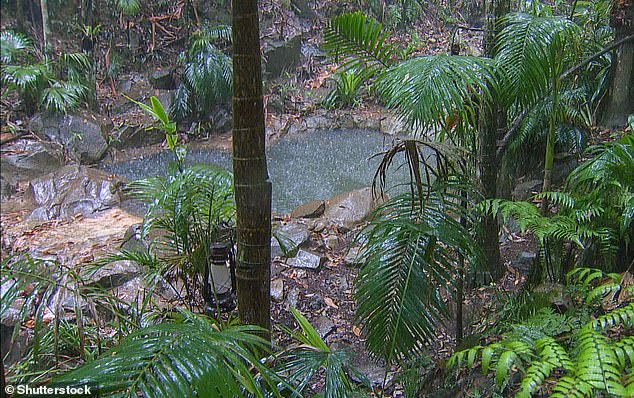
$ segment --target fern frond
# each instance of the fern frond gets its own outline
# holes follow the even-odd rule
[[[608,338],[594,329],[591,325],[583,327],[577,337],[578,341],[578,352],[575,358],[576,362],[575,376],[580,380],[591,385],[598,390],[604,390],[611,394],[622,395],[624,389],[620,382],[619,360],[610,346],[610,342]]]
[[[623,307],[618,308],[597,318],[590,323],[591,327],[595,330],[604,330],[618,326],[623,325],[627,328],[632,328],[634,324],[634,303],[630,303]]]
[[[586,382],[573,377],[567,376],[558,380],[556,385],[554,386],[553,391],[552,398],[588,398],[592,396],[593,390],[593,386]]]
[[[4,64],[10,64],[26,55],[31,48],[32,44],[29,38],[20,33],[7,30],[0,33],[0,61]]]
[[[612,347],[617,357],[622,370],[629,368],[634,368],[634,336],[626,336],[620,340],[615,342]]]

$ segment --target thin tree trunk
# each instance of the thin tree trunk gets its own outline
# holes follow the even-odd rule
[[[234,90],[233,103],[233,163],[237,216],[237,248],[236,271],[238,311],[241,322],[247,324],[254,324],[270,330],[270,251],[271,229],[271,183],[268,176],[265,149],[265,132],[261,74],[261,66],[257,0],[241,0],[232,2]]]
[[[44,56],[45,60],[48,60],[48,54],[50,47],[49,36],[50,38],[50,25],[48,9],[48,0],[40,0],[40,4],[42,27],[42,36],[43,40],[42,45],[42,49]]]

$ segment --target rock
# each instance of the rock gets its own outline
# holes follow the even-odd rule
[[[345,275],[341,275],[343,276],[338,277],[335,283],[340,290],[343,291],[348,290],[350,287],[350,285]]]
[[[537,259],[537,254],[532,252],[523,251],[519,253],[519,256],[512,260],[511,265],[525,275],[528,275],[530,272]]]
[[[278,229],[275,233],[276,237],[272,237],[271,250],[271,257],[284,256],[284,255],[291,256],[296,252],[299,247],[309,240],[310,234],[308,227],[305,225],[296,221],[292,221]]]
[[[564,182],[571,171],[575,169],[579,165],[577,157],[567,153],[560,153],[555,155],[552,173],[552,182],[555,184],[559,184]]]
[[[541,191],[541,187],[543,183],[542,180],[534,179],[516,185],[512,192],[512,196],[513,200],[522,201],[526,200],[535,194]]]
[[[120,202],[119,190],[122,184],[120,180],[104,172],[83,166],[74,166],[70,165],[63,168],[54,173],[31,181],[27,190],[26,194],[38,207],[31,213],[30,218],[35,219],[47,220],[70,217],[80,214],[86,216],[100,210],[106,209]]]
[[[12,195],[16,193],[16,184],[12,182],[11,182],[2,175],[1,177],[0,175],[0,200],[4,200],[9,199]]]
[[[346,253],[343,259],[344,264],[348,266],[360,266],[361,264],[359,257],[360,252],[360,248],[358,247],[350,247]]]
[[[136,263],[126,260],[110,263],[105,265],[96,270],[95,272],[89,275],[88,286],[98,286],[104,289],[112,289],[120,286],[135,278],[141,272],[141,268]]]
[[[271,297],[274,301],[279,302],[283,301],[284,295],[284,283],[282,279],[275,279],[271,281],[271,288],[270,286]]]
[[[62,146],[52,143],[32,141],[30,140],[21,140],[12,146],[13,152],[2,156],[0,160],[0,167],[2,171],[2,176],[12,183],[21,180],[26,180],[44,175],[56,170],[63,166],[63,160],[64,156]]]
[[[323,264],[326,260],[326,258],[309,252],[305,250],[300,249],[295,257],[288,260],[287,264],[293,267],[298,268],[302,268],[314,270],[318,270]]]
[[[148,79],[153,88],[157,89],[168,90],[172,90],[176,89],[176,82],[174,78],[172,68],[158,68],[150,74]]]
[[[334,234],[329,234],[324,240],[325,247],[332,250],[337,249],[338,249],[340,245],[340,241],[338,236]]]
[[[318,15],[311,7],[308,0],[291,0],[291,2],[294,7],[294,9],[297,13],[299,17],[310,19],[314,19],[318,18]]]
[[[362,383],[365,381],[369,382],[372,388],[382,387],[386,370],[384,365],[376,363],[365,356],[358,356],[353,358],[352,365],[359,373],[365,376],[366,380],[364,380],[355,374],[351,375],[353,380],[358,383]],[[394,372],[388,372],[387,379],[388,386],[394,376]]]
[[[104,156],[108,147],[105,137],[109,137],[112,129],[112,121],[108,118],[94,114],[72,115],[73,114],[61,115],[40,114],[31,119],[30,127],[33,131],[40,132],[48,136],[52,140],[64,146],[64,147],[71,157],[83,164],[92,164],[101,160]]]
[[[325,209],[325,201],[321,200],[317,200],[299,206],[294,209],[291,213],[291,218],[313,218],[320,217],[324,213]]]
[[[313,326],[321,338],[324,339],[331,333],[336,329],[335,323],[329,318],[325,316],[320,316],[314,321]]]
[[[287,301],[288,307],[295,308],[297,308],[297,306],[299,298],[300,291],[297,287],[293,287],[289,293],[287,297]]]
[[[327,228],[327,223],[325,220],[321,219],[316,222],[315,223],[312,229],[313,231],[317,233],[321,233],[323,231]]]
[[[273,43],[270,49],[265,54],[266,63],[265,66],[266,73],[272,78],[276,78],[282,75],[285,70],[293,70],[299,63],[301,57],[302,35],[297,35],[285,42],[281,42]]]
[[[135,125],[127,124],[122,126],[116,134],[116,140],[113,146],[118,149],[135,148],[161,143],[165,138],[165,133],[159,129],[148,129],[143,125]]]
[[[325,303],[321,295],[317,294],[306,294],[305,297],[307,301],[306,306],[307,310],[311,311],[312,312],[316,312],[320,311],[324,309]]]
[[[367,219],[378,203],[373,197],[371,188],[367,187],[335,196],[327,201],[327,206],[324,217],[338,226],[348,230],[352,230]]]

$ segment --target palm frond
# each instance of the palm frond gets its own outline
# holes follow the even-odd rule
[[[214,397],[242,396],[246,394],[262,396],[261,387],[276,391],[277,379],[266,386],[258,385],[252,369],[266,374],[265,382],[270,382],[272,373],[262,365],[254,354],[258,350],[265,353],[268,343],[256,334],[262,331],[254,327],[232,325],[221,328],[210,320],[185,313],[184,320],[172,323],[165,323],[145,328],[126,337],[120,344],[97,359],[54,380],[52,386],[69,384],[94,386],[101,394],[113,394],[129,396],[160,397],[170,396],[187,397],[203,396]]]
[[[4,64],[11,64],[15,62],[20,58],[24,57],[30,50],[32,45],[31,41],[23,34],[11,31],[2,31],[0,34],[0,61]]]
[[[558,17],[541,17],[528,14],[516,13],[510,13],[503,20],[503,25],[496,42],[497,52],[496,61],[502,77],[507,81],[511,89],[509,98],[518,98],[523,105],[530,105],[548,94],[553,84],[566,69],[569,64],[575,60],[576,45],[581,29],[569,19]]]
[[[79,107],[81,104],[81,99],[85,94],[86,86],[78,83],[62,82],[56,82],[41,91],[41,102],[48,111],[64,114]]]
[[[298,393],[302,392],[314,376],[321,370],[325,373],[324,397],[329,398],[340,398],[352,397],[352,384],[348,378],[348,374],[352,373],[363,380],[368,384],[367,379],[352,367],[350,363],[351,357],[346,351],[338,350],[331,350],[304,316],[295,309],[291,308],[292,313],[300,328],[298,333],[283,327],[292,337],[301,343],[299,346],[290,348],[277,355],[277,361],[281,364],[275,368],[278,373],[286,375],[285,380],[293,385]]]
[[[435,129],[441,133],[450,133],[455,130],[463,132],[476,124],[476,109],[484,103],[488,103],[491,93],[489,89],[492,78],[492,62],[488,59],[476,57],[439,55],[422,57],[402,62],[384,72],[376,82],[377,91],[389,107],[394,108],[398,114],[413,126],[425,129]]]
[[[448,314],[445,302],[441,293],[441,289],[451,292],[456,282],[457,268],[457,254],[472,264],[483,264],[481,253],[468,232],[450,215],[465,214],[452,200],[446,200],[443,193],[432,191],[427,197],[413,200],[411,195],[400,195],[388,201],[378,209],[373,220],[362,235],[364,242],[359,258],[363,264],[357,279],[355,296],[358,304],[357,315],[363,322],[367,338],[367,346],[372,355],[383,358],[389,363],[398,358],[410,358],[422,352],[423,343],[434,338],[436,327]]]
[[[344,70],[355,69],[361,71],[366,75],[372,75],[393,64],[396,59],[397,48],[387,42],[387,32],[382,32],[382,24],[371,18],[367,17],[360,12],[339,15],[331,19],[324,30],[324,47],[329,53],[337,58],[342,57],[341,66]]]
[[[38,64],[22,65],[2,65],[2,78],[5,83],[16,88],[21,91],[25,91],[32,90],[48,81],[52,76],[51,70],[47,64],[43,63],[36,63]]]
[[[126,15],[133,16],[140,12],[141,5],[139,0],[116,0],[116,6],[122,13]]]

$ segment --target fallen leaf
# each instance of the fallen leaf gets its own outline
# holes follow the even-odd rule
[[[354,334],[358,337],[362,336],[361,335],[361,329],[358,327],[354,325],[353,324],[352,330]]]
[[[324,300],[325,304],[335,309],[337,309],[339,308],[334,302],[331,298],[327,297],[325,297]]]

